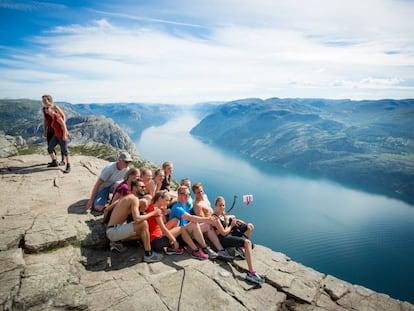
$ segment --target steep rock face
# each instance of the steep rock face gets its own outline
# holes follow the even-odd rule
[[[216,111],[202,120],[197,126],[192,129],[191,133],[208,141],[260,160],[272,163],[279,166],[316,173],[339,181],[393,192],[397,195],[410,196],[414,201],[414,121],[414,100],[400,100],[364,101],[358,102],[347,100],[342,101],[301,99],[271,99],[264,101],[253,99],[230,102],[219,106]]]
[[[44,155],[28,155],[0,159],[1,186],[0,223],[0,307],[4,310],[105,310],[110,309],[123,310],[331,310],[414,311],[414,305],[402,302],[360,286],[351,284],[299,264],[283,254],[258,245],[254,249],[255,267],[266,281],[261,287],[245,282],[244,277],[247,266],[245,260],[236,260],[232,264],[220,261],[201,261],[194,259],[186,252],[182,255],[165,256],[161,262],[149,264],[142,262],[143,250],[136,242],[126,243],[128,250],[124,253],[109,252],[104,225],[99,222],[100,217],[85,212],[85,205],[98,175],[107,162],[93,157],[73,156],[73,169],[71,174],[64,174],[60,168],[46,168],[48,157]]]
[[[131,154],[138,155],[135,145],[127,134],[111,119],[101,116],[82,116],[74,109],[73,105],[66,103],[59,104],[67,117],[66,125],[71,135],[69,146],[84,144],[88,142],[92,142],[109,145],[118,149],[128,150]],[[20,99],[18,100],[0,100],[0,131],[4,131],[6,135],[16,136],[21,135],[27,142],[37,145],[42,145],[46,142],[43,136],[43,115],[41,111],[42,103],[38,101]]]
[[[131,153],[138,154],[135,145],[122,129],[111,119],[101,116],[80,116],[68,119],[67,123],[68,129],[71,134],[71,144],[79,145],[88,143],[92,141],[104,144],[110,145],[116,148],[130,151]]]

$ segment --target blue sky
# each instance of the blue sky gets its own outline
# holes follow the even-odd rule
[[[244,0],[104,1],[14,1],[0,0],[0,98],[22,98],[39,99],[44,94],[51,94],[56,100],[74,103],[140,102],[147,103],[177,103],[186,104],[210,101],[222,101],[255,97],[263,99],[273,97],[376,99],[385,98],[414,98],[414,0],[305,0],[254,0]]]

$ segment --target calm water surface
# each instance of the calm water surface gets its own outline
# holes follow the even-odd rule
[[[159,164],[168,160],[174,163],[174,177],[177,181],[188,176],[193,183],[201,180],[212,204],[216,196],[223,195],[230,207],[234,195],[238,196],[235,215],[255,224],[255,231],[252,237],[254,242],[284,253],[293,259],[319,271],[400,299],[414,303],[414,207],[398,200],[345,187],[327,180],[300,176],[295,173],[275,168],[257,161],[249,160],[198,140],[189,134],[189,130],[199,122],[194,116],[183,116],[160,127],[154,127],[147,129],[136,143],[138,150],[144,158]],[[242,194],[253,194],[255,200],[248,207],[242,203]]]

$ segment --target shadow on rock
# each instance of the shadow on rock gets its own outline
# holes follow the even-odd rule
[[[85,207],[88,201],[87,199],[83,199],[85,200],[80,200],[72,204],[68,207],[68,213],[71,214],[87,214]]]
[[[82,262],[86,269],[90,271],[103,271],[118,270],[135,265],[139,263],[143,262],[144,252],[143,248],[135,241],[130,241],[122,243],[128,248],[125,252],[120,253],[115,251],[110,251],[109,246],[109,241],[107,241],[105,248],[96,249],[84,247],[82,247],[81,253],[84,258],[83,262]]]
[[[56,168],[48,168],[46,163],[44,164],[36,164],[28,166],[12,166],[4,168],[3,167],[0,171],[2,175],[11,174],[19,174],[23,175],[37,173],[50,170],[54,170]]]

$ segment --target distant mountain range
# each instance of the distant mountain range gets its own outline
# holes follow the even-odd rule
[[[122,127],[123,130],[135,141],[147,127],[158,126],[166,122],[181,112],[182,108],[176,105],[157,104],[121,103],[112,103],[108,104],[82,104],[70,105],[78,113],[82,115],[102,115],[113,120]]]
[[[201,122],[191,130],[191,134],[202,139],[246,156],[300,172],[306,172],[376,192],[385,192],[414,204],[414,99],[364,101],[314,99],[286,99],[272,98],[267,100],[255,99],[246,99],[223,103],[209,103],[186,106],[159,104],[80,104],[58,103],[62,108],[68,117],[67,124],[72,136],[71,144],[83,144],[91,141],[110,145],[117,148],[136,152],[134,141],[139,137],[144,129],[162,124],[188,109],[201,118]],[[15,100],[0,100],[0,131],[13,136],[21,136],[31,143],[37,144],[46,141],[42,136],[42,124],[41,101],[17,99]]]
[[[366,101],[313,99],[286,99],[272,98],[267,100],[255,99],[246,99],[229,102],[216,107],[216,110],[202,120],[190,133],[210,142],[254,158],[286,168],[312,173],[345,183],[361,186],[376,191],[387,191],[399,197],[404,197],[413,203],[414,199],[414,99]]]

